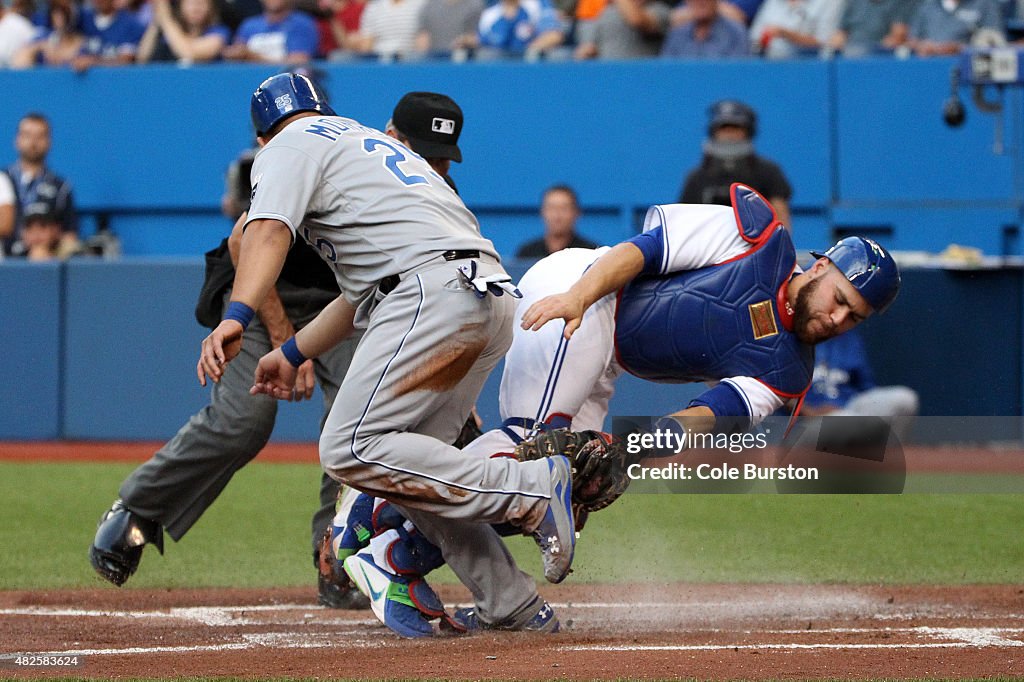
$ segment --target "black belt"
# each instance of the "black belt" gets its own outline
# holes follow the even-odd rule
[[[477,250],[466,249],[462,250],[448,250],[439,255],[446,261],[451,261],[475,258],[479,258],[481,253]],[[401,275],[395,274],[381,280],[379,287],[380,292],[385,295],[388,294],[397,287],[401,280]]]

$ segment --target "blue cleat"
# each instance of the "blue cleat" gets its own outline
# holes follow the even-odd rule
[[[576,538],[574,516],[571,499],[572,485],[572,469],[568,458],[564,456],[554,456],[546,459],[552,479],[551,495],[548,508],[541,522],[532,534],[542,552],[545,578],[551,583],[561,583],[571,571]]]
[[[389,573],[377,565],[368,550],[348,557],[344,562],[345,571],[361,592],[369,598],[372,611],[383,624],[402,637],[417,638],[464,631],[458,624],[453,622],[446,612],[439,597],[422,578],[409,579]],[[441,624],[436,631],[430,620],[441,618]]]

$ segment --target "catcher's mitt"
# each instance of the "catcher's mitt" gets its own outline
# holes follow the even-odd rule
[[[572,464],[572,502],[585,512],[592,512],[605,508],[617,499],[628,487],[627,469],[633,458],[627,453],[623,442],[615,440],[608,434],[590,430],[575,432],[563,428],[541,432],[533,438],[522,442],[515,449],[515,456],[521,461],[533,460],[551,456],[566,455]]]

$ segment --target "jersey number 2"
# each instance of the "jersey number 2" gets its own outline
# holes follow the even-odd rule
[[[401,170],[400,165],[407,160],[406,155],[394,145],[376,138],[366,138],[363,147],[368,154],[372,154],[380,148],[384,147],[384,165],[399,181],[408,186],[424,184],[429,184],[425,177],[418,175],[408,175]]]

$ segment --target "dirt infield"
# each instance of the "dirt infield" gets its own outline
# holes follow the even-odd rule
[[[316,607],[309,589],[261,591],[225,590],[156,591],[103,589],[61,592],[0,592],[0,653],[47,654],[79,658],[79,668],[2,665],[0,676],[164,677],[202,675],[385,678],[500,679],[591,679],[692,677],[706,679],[909,678],[1011,676],[1024,674],[1024,588],[1017,586],[905,587],[678,585],[620,586],[569,586],[545,590],[565,626],[560,634],[487,633],[455,638],[401,640],[379,625],[370,612],[338,611]],[[442,590],[447,601],[465,601],[468,595],[457,588]]]

